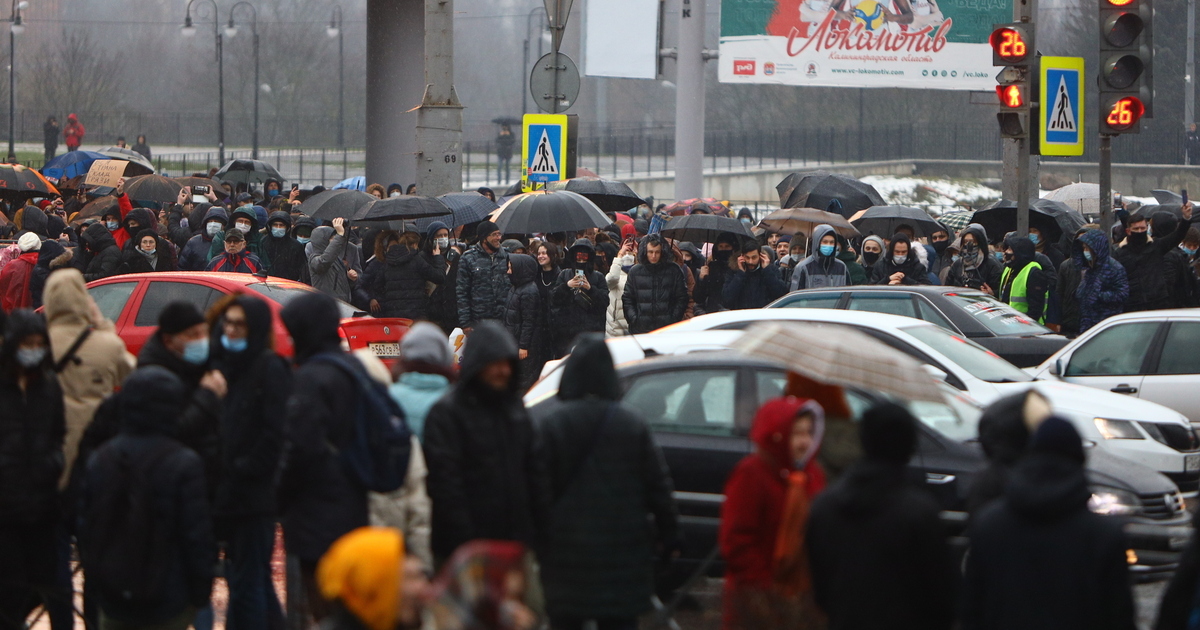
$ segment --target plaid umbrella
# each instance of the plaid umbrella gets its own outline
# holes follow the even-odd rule
[[[964,229],[969,225],[971,217],[973,213],[964,211],[956,211],[954,212],[947,212],[940,215],[936,220],[945,225],[958,232]]]
[[[781,363],[790,370],[819,383],[878,391],[906,400],[942,402],[943,397],[936,383],[917,361],[905,354],[859,331],[839,325],[824,326],[795,322],[763,322],[751,326],[746,333],[731,345],[746,354]]]

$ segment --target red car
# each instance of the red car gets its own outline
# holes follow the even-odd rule
[[[283,307],[293,299],[315,289],[302,283],[276,278],[261,278],[249,274],[209,272],[159,272],[113,276],[88,283],[88,290],[102,313],[115,324],[118,335],[122,338],[130,352],[136,355],[155,330],[160,312],[169,303],[175,301],[190,302],[203,312],[224,296],[235,293],[243,293],[259,297],[270,304],[274,320],[275,348],[281,355],[290,357],[293,353],[292,340],[279,316]],[[347,341],[350,351],[368,347],[389,366],[399,360],[399,340],[412,324],[412,320],[396,318],[374,318],[339,300],[342,318],[339,334]]]

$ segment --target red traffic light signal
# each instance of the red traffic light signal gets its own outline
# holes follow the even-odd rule
[[[1124,7],[1133,4],[1136,0],[1106,0],[1107,4],[1116,7]]]
[[[989,39],[990,44],[993,49],[993,65],[1004,65],[1019,64],[1025,61],[1033,51],[1031,38],[1027,37],[1025,32],[1020,26],[1006,25],[993,31]]]
[[[1002,108],[1011,109],[1025,107],[1027,101],[1024,86],[1018,84],[998,85],[996,91]]]
[[[1104,126],[1113,131],[1123,132],[1135,129],[1145,112],[1144,103],[1137,97],[1128,96],[1117,100],[1108,108]]]

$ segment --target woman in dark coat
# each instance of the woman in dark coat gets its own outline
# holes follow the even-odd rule
[[[536,283],[538,268],[536,261],[528,255],[514,254],[509,257],[509,275],[513,288],[508,297],[504,317],[505,326],[517,341],[519,350],[518,381],[522,392],[527,391],[536,380],[546,359],[543,355],[545,328],[541,326],[543,309],[541,299]]]
[[[156,231],[151,227],[140,231],[132,241],[133,245],[122,251],[120,264],[118,268],[118,274],[137,273],[145,273],[159,271],[176,271],[176,264],[171,247],[166,240],[158,236]]]
[[[908,237],[901,233],[897,233],[892,238],[885,253],[874,265],[870,283],[879,285],[896,284],[913,285],[928,284],[928,274]]]
[[[558,397],[560,405],[542,426],[552,497],[550,524],[551,539],[541,555],[542,579],[552,628],[578,628],[586,619],[599,619],[599,627],[636,627],[636,617],[648,610],[653,592],[653,560],[656,547],[669,552],[676,544],[677,512],[672,497],[672,483],[662,455],[643,419],[619,402],[621,395],[611,356],[601,333],[582,336],[565,367]],[[654,528],[648,526],[648,516],[653,516]]]
[[[435,285],[429,295],[429,307],[428,316],[429,320],[440,325],[448,335],[457,325],[457,297],[454,290],[457,279],[457,256],[451,253],[450,228],[442,221],[433,221],[426,231],[421,244],[421,255],[432,267],[436,267],[435,262],[434,247],[439,248],[442,262],[441,268],[445,274],[445,282]]]
[[[567,265],[559,274],[551,295],[549,318],[549,327],[553,334],[557,355],[562,356],[568,353],[576,337],[583,332],[605,332],[606,312],[609,302],[609,296],[605,276],[594,268],[595,247],[590,240],[582,238],[576,240],[568,252]]]
[[[420,236],[414,232],[404,232],[384,253],[385,266],[382,271],[382,293],[372,297],[380,303],[384,317],[408,318],[415,321],[427,319],[430,299],[426,289],[426,283],[442,284],[445,280],[444,258],[440,249],[435,247],[433,251],[434,256],[432,264],[422,256],[419,247]]]

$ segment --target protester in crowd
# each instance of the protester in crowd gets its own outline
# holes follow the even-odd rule
[[[825,475],[816,459],[824,432],[824,411],[817,402],[788,396],[769,400],[758,410],[750,433],[757,450],[742,460],[730,475],[725,487],[726,502],[722,504],[719,542],[726,565],[723,626],[726,630],[785,627],[796,628],[812,627],[811,620],[818,615],[812,602],[811,581],[805,551],[804,531],[811,501],[825,488]]]
[[[1028,236],[1035,246],[1036,252],[1047,257],[1052,267],[1056,270],[1064,261],[1067,258],[1055,243],[1050,243],[1040,229],[1035,226],[1030,226],[1028,230]]]
[[[1129,217],[1126,224],[1128,232],[1125,242],[1111,256],[1125,268],[1129,286],[1129,294],[1123,311],[1128,312],[1169,308],[1173,305],[1166,264],[1166,256],[1182,242],[1189,228],[1192,215],[1192,204],[1184,204],[1182,210],[1183,220],[1179,221],[1172,213],[1165,211],[1155,212],[1152,218],[1138,212]]]
[[[426,283],[441,284],[445,281],[445,264],[441,249],[434,245],[432,261],[422,255],[420,249],[420,236],[417,232],[406,231],[395,240],[387,244],[384,253],[384,265],[382,272],[381,293],[375,297],[381,305],[382,316],[405,318],[413,320],[424,320],[428,317],[430,299]]]
[[[576,337],[583,332],[604,332],[608,305],[608,293],[605,276],[594,268],[594,245],[587,239],[579,238],[568,251],[564,268],[560,273],[552,290],[549,311],[549,323],[557,357],[568,354]]]
[[[332,221],[332,226],[321,226],[311,231],[311,240],[305,247],[312,287],[344,302],[350,302],[352,293],[351,282],[358,279],[354,269],[347,267],[343,259],[349,246],[344,218],[337,218]]]
[[[232,229],[225,232],[223,239],[224,252],[210,260],[206,268],[207,271],[256,274],[265,273],[262,263],[255,254],[247,249],[245,237],[239,229]]]
[[[292,225],[291,215],[284,211],[276,211],[269,215],[267,230],[263,242],[263,246],[271,263],[270,276],[301,282],[306,275],[307,259],[304,246],[299,243],[291,233]]]
[[[67,124],[63,131],[64,138],[66,147],[69,152],[78,150],[86,134],[86,130],[83,124],[79,120],[76,114],[70,112],[67,119]]]
[[[439,284],[426,283],[427,291],[432,287],[429,293],[429,302],[428,319],[443,327],[448,326],[447,334],[457,326],[457,315],[456,292],[458,262],[461,252],[451,249],[451,231],[447,224],[440,221],[432,221],[426,230],[421,243],[421,255],[430,266],[441,270],[445,280]],[[434,247],[439,250],[437,255],[433,254]]]
[[[1003,271],[1003,265],[988,253],[988,241],[985,229],[977,224],[971,224],[960,233],[959,239],[960,259],[952,264],[946,278],[946,285],[977,289],[994,296],[997,295]]]
[[[260,268],[270,272],[272,262],[266,246],[267,237],[261,232],[262,225],[252,205],[247,204],[234,210],[230,216],[232,222],[226,230],[214,236],[209,251],[210,261],[220,255],[223,249],[224,237],[234,231],[242,232],[246,245],[246,249],[257,257],[260,262]]]
[[[417,322],[401,338],[399,376],[390,389],[391,395],[403,409],[410,429],[419,440],[423,440],[425,420],[430,409],[450,388],[452,381],[456,378],[453,353],[445,333],[436,326],[426,322]]]
[[[1077,267],[1073,256],[1067,258],[1059,267],[1057,271],[1057,292],[1060,305],[1059,309],[1060,333],[1069,338],[1075,338],[1079,333],[1080,319],[1079,300],[1076,293],[1082,278],[1081,269]],[[1074,236],[1076,241],[1089,229],[1096,229],[1096,224],[1087,224],[1078,229]]]
[[[525,254],[525,246],[520,240],[514,239],[506,239],[501,242],[501,248],[510,255],[517,254]]]
[[[877,261],[872,270],[871,283],[886,285],[917,285],[928,284],[928,273],[918,256],[908,237],[904,233],[896,232],[888,246],[886,253]]]
[[[642,334],[681,321],[688,305],[688,293],[684,273],[676,263],[672,249],[661,236],[655,234],[643,238],[638,250],[638,262],[628,272],[621,299],[623,313],[630,334]]]
[[[383,199],[385,196],[385,191],[384,187],[380,184],[376,183],[372,183],[367,186],[365,191],[366,193],[376,197],[378,199]]]
[[[853,285],[864,285],[868,283],[869,278],[869,274],[867,270],[859,261],[859,255],[850,241],[838,234],[838,251],[837,258],[846,265],[850,283]]]
[[[56,155],[60,130],[60,126],[56,117],[52,115],[47,118],[43,125],[44,149],[44,161],[48,162]]]
[[[695,296],[700,284],[699,276],[706,263],[706,258],[694,244],[686,241],[674,243],[679,255],[676,262],[686,268],[691,280],[689,287],[689,307],[684,319],[688,319],[697,314],[701,314],[696,310],[699,308]]]
[[[0,310],[10,313],[16,309],[32,307],[32,295],[30,284],[34,273],[34,269],[39,262],[39,253],[42,243],[36,234],[26,231],[18,240],[18,245],[21,253],[19,257],[5,265],[0,271]]]
[[[176,266],[171,246],[163,239],[159,237],[155,229],[142,229],[132,241],[135,245],[133,249],[123,251],[118,269],[118,274],[159,272],[164,271],[176,271]]]
[[[213,508],[218,539],[225,543],[226,577],[230,595],[227,623],[230,628],[256,628],[279,627],[284,617],[274,590],[270,566],[275,537],[275,483],[284,443],[284,421],[293,380],[289,364],[274,351],[275,336],[270,307],[261,299],[238,293],[220,300],[210,311],[212,365],[222,373],[228,385],[219,424],[221,464]]]
[[[922,488],[908,483],[905,468],[917,447],[917,421],[904,407],[889,402],[865,411],[859,427],[863,458],[812,503],[806,539],[816,603],[829,617],[830,627],[848,630],[888,628],[950,629],[955,616],[955,569],[939,516],[939,504]],[[864,594],[869,594],[870,605],[864,605]]]
[[[522,254],[509,254],[509,276],[513,286],[507,297],[504,318],[504,326],[518,344],[518,368],[516,376],[520,393],[527,391],[540,375],[542,366],[545,362],[546,330],[540,326],[543,310],[540,293],[536,285],[538,265],[532,257]]]
[[[43,306],[44,289],[48,278],[54,271],[70,268],[74,253],[74,249],[66,249],[58,240],[47,240],[42,243],[38,253],[38,261],[32,272],[29,282],[29,287],[31,299],[31,308],[36,309]]]
[[[119,404],[120,432],[89,459],[81,490],[78,529],[80,550],[87,579],[88,595],[99,601],[101,627],[187,629],[196,611],[208,605],[217,557],[203,463],[196,453],[171,438],[186,388],[179,378],[164,367],[141,367],[127,379]]]
[[[541,541],[546,529],[547,492],[543,460],[537,449],[533,426],[521,400],[516,376],[518,349],[512,337],[497,322],[480,322],[465,345],[458,383],[427,414],[424,432],[424,444],[429,473],[427,487],[433,506],[432,548],[436,559],[447,559],[461,544],[474,539],[512,540],[532,545]]]
[[[179,269],[185,271],[201,271],[206,269],[211,258],[210,253],[214,239],[225,231],[228,220],[228,214],[222,206],[212,205],[207,208],[202,218],[200,231],[189,239],[179,254],[178,265]]]
[[[1053,416],[1042,423],[1031,436],[1030,453],[1012,472],[1003,498],[982,509],[970,527],[971,553],[967,557],[962,621],[964,629],[1052,626],[1056,628],[1135,628],[1135,615],[1127,557],[1127,544],[1120,520],[1091,512],[1087,507],[1091,495],[1085,470],[1086,457],[1080,435],[1068,421]]]
[[[531,244],[532,251],[536,253],[535,259],[539,267],[537,281],[537,287],[541,296],[543,311],[543,320],[539,326],[545,330],[549,331],[549,314],[551,306],[551,298],[554,287],[561,269],[562,259],[562,250],[557,246],[547,241],[540,241],[535,244]],[[547,359],[558,358],[557,351],[552,340],[546,354]]]
[[[812,254],[795,265],[791,275],[790,287],[792,291],[813,288],[828,288],[841,287],[850,285],[849,271],[845,263],[838,259],[838,239],[833,227],[822,223],[814,228],[812,238],[812,245],[809,250]]]
[[[950,247],[954,232],[944,224],[939,223],[939,228],[929,235],[929,245],[934,251],[934,256],[929,259],[929,267],[928,271],[938,278],[942,276],[943,271],[950,267],[954,263]]]
[[[502,236],[496,225],[490,221],[482,221],[476,229],[478,242],[462,255],[459,264],[456,293],[459,324],[468,336],[478,322],[486,320],[502,320],[504,310],[504,299],[511,286],[507,276],[509,254],[500,245]]]
[[[371,250],[372,254],[366,261],[361,285],[370,298],[368,305],[371,312],[376,316],[381,316],[383,312],[383,307],[380,300],[384,292],[384,270],[386,266],[386,250],[399,242],[400,235],[398,231],[388,229],[370,233]]]
[[[1107,317],[1123,312],[1131,288],[1124,267],[1109,255],[1109,240],[1100,230],[1088,230],[1077,238],[1074,245],[1072,257],[1075,267],[1080,270],[1081,278],[1075,296],[1079,306],[1079,333],[1084,332]]]
[[[140,244],[137,240],[138,235],[144,230],[150,230],[158,235],[157,227],[158,223],[154,213],[144,208],[133,208],[126,213],[121,223],[121,227],[124,233],[124,241],[117,240],[123,252],[130,251],[137,248]]]
[[[696,307],[696,314],[714,313],[726,309],[723,297],[723,292],[728,277],[732,274],[734,250],[738,244],[736,235],[722,233],[718,237],[712,251],[712,256],[700,270],[697,284],[693,294]]]
[[[977,515],[984,506],[1002,497],[1015,467],[1028,453],[1030,435],[1051,413],[1051,406],[1048,400],[1036,390],[1032,390],[1003,397],[989,405],[980,416],[978,427],[979,444],[988,460],[988,465],[976,477],[970,487],[966,506],[970,514]]]
[[[722,293],[722,303],[725,308],[732,310],[761,308],[788,292],[786,287],[774,268],[762,267],[762,258],[756,243],[748,242],[743,245],[741,255],[729,263],[729,271]]]
[[[424,572],[427,568],[421,560],[406,552],[407,539],[398,529],[384,527],[365,527],[354,530],[338,539],[321,559],[317,571],[317,583],[322,596],[332,604],[332,614],[322,628],[329,630],[418,630],[424,626],[423,606],[428,585]]]
[[[521,543],[492,540],[476,540],[468,543],[459,548],[445,565],[431,588],[432,600],[429,605],[432,626],[438,628],[469,628],[475,630],[534,630],[542,626],[543,620],[541,587],[533,554]]]
[[[1036,251],[1030,238],[1013,236],[1004,241],[1004,269],[1002,273],[997,298],[1038,323],[1044,323],[1046,313],[1050,300],[1051,272],[1035,259]]]
[[[540,556],[548,612],[552,629],[580,630],[588,619],[596,619],[600,628],[635,628],[638,616],[648,610],[654,590],[653,560],[656,550],[665,556],[678,549],[677,530],[678,516],[672,496],[672,482],[662,454],[644,420],[634,410],[620,403],[621,391],[609,351],[601,334],[584,335],[566,362],[557,398],[563,403],[541,424],[552,496],[549,543]],[[652,515],[655,528],[646,525]]]
[[[1180,245],[1165,256],[1165,270],[1167,274],[1167,284],[1173,303],[1172,308],[1191,308],[1200,306],[1200,285],[1194,267],[1195,254],[1200,248],[1200,229],[1194,226],[1189,228],[1187,233]]]
[[[606,274],[606,280],[609,292],[609,305],[606,310],[606,336],[611,337],[623,336],[630,333],[623,306],[623,294],[628,278],[628,273],[637,262],[637,254],[638,247],[632,239],[626,239],[614,257]]]
[[[4,568],[0,582],[0,627],[15,630],[22,628],[32,602],[39,600],[49,608],[70,595],[62,589],[58,574],[69,558],[59,552],[58,481],[63,469],[63,442],[65,430],[65,417],[63,393],[53,370],[46,324],[41,315],[22,309],[9,312],[0,347],[0,419],[0,521],[0,567]]]
[[[880,237],[872,235],[863,239],[861,259],[862,264],[869,274],[882,255],[887,246],[886,242]]]

